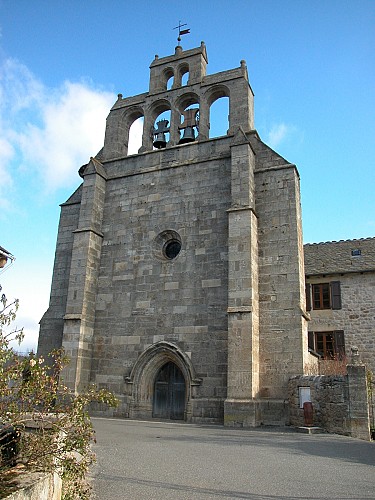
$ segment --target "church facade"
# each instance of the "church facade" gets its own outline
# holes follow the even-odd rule
[[[61,207],[61,211],[49,308],[41,320],[38,353],[45,355],[54,348],[63,347],[71,362],[64,374],[64,382],[76,392],[91,383],[112,390],[121,401],[116,415],[133,418],[164,418],[203,423],[224,423],[230,426],[250,426],[288,423],[287,385],[290,376],[302,374],[309,360],[303,247],[302,238],[299,175],[295,167],[262,142],[254,127],[253,97],[244,60],[237,68],[210,75],[205,74],[208,58],[203,41],[200,47],[184,51],[179,45],[172,56],[160,58],[156,56],[150,67],[149,91],[126,99],[120,93],[108,116],[103,149],[79,170],[83,183]],[[222,96],[230,100],[227,135],[210,139],[210,108]],[[128,154],[129,128],[138,117],[144,118],[142,146],[137,154]]]

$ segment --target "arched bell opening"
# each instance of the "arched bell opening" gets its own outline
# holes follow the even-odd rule
[[[134,120],[129,129],[128,153],[128,155],[137,154],[142,145],[142,140],[144,124],[144,117],[142,116]]]
[[[189,67],[187,63],[182,63],[177,69],[176,74],[175,83],[174,87],[179,87],[188,85],[189,77]]]
[[[209,109],[209,138],[219,137],[227,135],[230,128],[230,106],[229,89],[224,86],[218,86],[211,90],[207,98]]]
[[[183,374],[179,367],[172,361],[168,361],[158,371],[155,379],[153,399],[153,410],[152,414],[153,418],[169,419],[174,420],[184,420],[185,416],[186,400],[186,382]]]
[[[163,86],[165,90],[171,90],[174,85],[175,85],[175,81],[173,68],[166,68],[163,73],[164,82],[165,82]]]
[[[184,144],[196,141],[198,137],[199,131],[199,99],[197,95],[193,94],[187,94],[182,97],[178,103],[178,107],[180,114],[181,119],[180,124],[178,128],[180,133],[179,144]]]
[[[189,73],[188,69],[182,74],[181,81],[181,86],[185,86],[188,85],[189,79]]]
[[[142,144],[142,133],[144,110],[142,106],[131,106],[122,111],[120,119],[117,120],[117,124],[115,132],[112,128],[112,135],[110,136],[112,153],[112,155],[114,151],[117,157],[124,156],[137,153],[139,148]],[[109,142],[106,137],[104,150],[106,147],[106,143]],[[135,133],[136,130],[141,132]]]
[[[154,108],[154,121],[152,129],[153,141],[153,149],[162,149],[166,147],[170,139],[170,134],[171,112],[169,103],[162,101]]]

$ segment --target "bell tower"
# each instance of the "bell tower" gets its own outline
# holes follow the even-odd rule
[[[144,124],[142,143],[139,153],[144,153],[156,149],[168,148],[189,142],[202,141],[209,139],[209,115],[210,107],[215,100],[225,96],[236,102],[236,106],[230,106],[229,115],[229,132],[233,133],[239,126],[245,131],[253,130],[253,94],[249,85],[246,64],[243,60],[240,68],[209,76],[205,75],[208,61],[205,45],[203,41],[199,48],[183,51],[182,46],[177,46],[174,55],[162,58],[156,56],[150,67],[150,80],[148,93],[126,98],[120,94],[107,119],[105,142],[101,157],[104,160],[120,157],[127,154],[130,127],[134,120],[143,116]],[[158,120],[158,116],[166,111],[170,112],[170,120]],[[183,85],[182,80],[184,75],[188,75],[187,85]],[[167,90],[167,84],[171,78],[173,82],[171,88]]]
[[[307,357],[307,334],[304,292],[303,254],[298,172],[296,168],[262,142],[254,127],[253,95],[245,61],[241,61],[239,67],[210,75],[206,73],[208,60],[204,42],[197,48],[184,51],[179,44],[172,55],[153,59],[151,66],[148,92],[124,98],[120,93],[108,116],[103,149],[79,170],[84,182],[62,207],[50,305],[41,322],[39,352],[62,345],[72,360],[65,381],[76,391],[90,382],[111,389],[120,400],[119,417],[154,418],[177,415],[186,421],[248,427],[263,424],[283,424],[288,422],[287,383],[290,376],[302,373]],[[210,124],[212,104],[221,97],[229,101],[227,132],[219,137],[212,137]],[[128,155],[129,129],[140,116],[143,120],[142,144],[137,154]]]

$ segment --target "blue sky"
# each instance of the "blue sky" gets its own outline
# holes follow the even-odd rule
[[[105,119],[118,93],[128,96],[148,91],[149,67],[156,53],[161,57],[173,54],[177,35],[173,28],[181,21],[188,24],[191,33],[182,38],[183,49],[196,47],[205,40],[209,61],[207,74],[238,67],[242,59],[246,60],[252,88],[255,94],[255,124],[261,138],[289,161],[297,165],[301,178],[304,242],[314,242],[369,237],[375,234],[374,187],[375,173],[375,1],[371,0],[230,0],[176,2],[172,1],[66,0],[0,0],[0,244],[16,256],[15,264],[0,275],[0,282],[9,297],[19,297],[21,302],[17,324],[26,328],[25,348],[35,347],[39,321],[48,304],[60,205],[79,184],[78,168],[99,151],[103,144]]]

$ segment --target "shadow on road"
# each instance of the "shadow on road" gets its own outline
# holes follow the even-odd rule
[[[204,444],[219,444],[223,446],[234,446],[242,447],[246,446],[273,447],[284,449],[290,453],[303,456],[308,455],[340,460],[347,462],[369,465],[375,465],[375,442],[368,442],[344,436],[325,433],[323,434],[307,435],[296,432],[293,428],[266,427],[251,429],[238,429],[221,426],[206,426],[199,425],[193,426],[204,431],[199,434],[182,433],[178,436],[174,433],[170,435],[162,435],[161,438],[165,440]],[[157,422],[150,422],[150,427],[154,430],[159,426]],[[188,429],[184,424],[180,424],[182,428]],[[161,421],[160,429],[165,429]]]
[[[176,492],[176,498],[180,498],[177,493],[189,494],[189,498],[203,498],[207,496],[221,498],[259,500],[332,500],[331,496],[324,497],[320,496],[315,497],[310,495],[308,496],[299,496],[266,495],[230,490],[220,490],[211,488],[197,487],[189,485],[184,485],[172,484],[168,482],[141,479],[121,476],[107,475],[100,474],[100,479],[112,482],[113,483],[117,482],[122,483],[126,482],[128,484],[140,485],[151,488],[155,491],[159,489],[165,492],[165,491]],[[356,500],[368,500],[373,497],[356,497]],[[339,500],[353,500],[352,496],[343,497]]]

